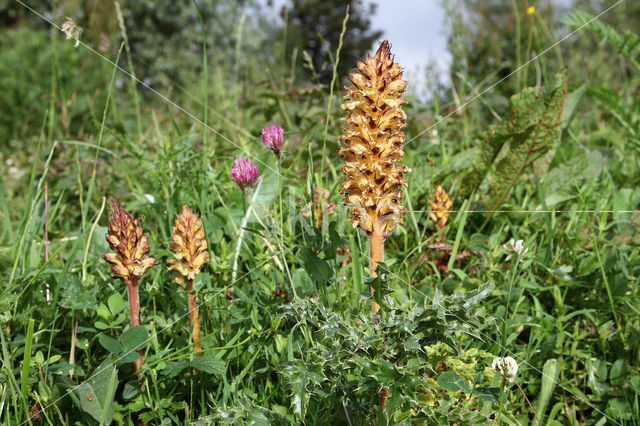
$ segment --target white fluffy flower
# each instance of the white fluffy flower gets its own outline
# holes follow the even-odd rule
[[[501,375],[507,379],[509,383],[513,383],[518,370],[518,365],[514,358],[508,356],[504,358],[498,358],[494,359],[492,364],[492,368],[499,372]]]
[[[144,196],[151,204],[155,203],[155,197],[151,194],[146,193]]]
[[[528,252],[528,249],[524,248],[523,244],[525,240],[519,239],[521,240],[514,240],[513,238],[509,240],[508,244],[503,244],[502,246],[509,254],[506,259],[506,261],[510,260],[512,254],[516,254],[522,257]]]
[[[81,27],[77,26],[73,20],[67,16],[65,22],[61,25],[61,30],[65,35],[67,39],[75,39],[75,46],[73,47],[78,47],[80,42],[79,39],[83,31]]]

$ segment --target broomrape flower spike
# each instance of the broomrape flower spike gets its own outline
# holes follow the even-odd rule
[[[510,383],[513,383],[518,370],[518,365],[514,358],[509,356],[504,358],[497,358],[493,360],[492,364],[492,368],[494,369]]]
[[[430,217],[438,230],[443,229],[446,225],[450,214],[449,210],[453,204],[447,192],[438,184],[435,194],[430,197],[430,202],[431,208]]]
[[[234,160],[234,164],[230,169],[230,174],[231,180],[237,184],[244,193],[248,189],[255,187],[259,183],[260,179],[258,167],[252,162],[250,158],[243,159],[242,157],[238,157]]]
[[[401,187],[407,185],[402,173],[409,171],[407,167],[397,165],[404,156],[403,144],[405,137],[401,129],[405,124],[406,116],[400,107],[408,102],[401,98],[408,81],[402,80],[402,68],[395,62],[390,52],[390,44],[384,40],[373,58],[368,57],[357,64],[357,69],[350,75],[351,85],[346,87],[345,101],[342,106],[347,112],[344,134],[339,137],[344,143],[339,152],[345,163],[341,170],[345,175],[340,192],[345,194],[345,201],[353,205],[350,220],[354,228],[359,227],[368,233],[370,248],[370,273],[374,276],[377,263],[384,260],[383,251],[384,241],[397,225],[402,223],[402,216],[407,212],[400,203],[402,196]],[[373,304],[374,314],[378,311],[377,304]]]
[[[138,279],[145,273],[145,271],[155,264],[156,259],[148,256],[149,248],[147,237],[143,235],[143,228],[141,225],[141,218],[135,219],[113,198],[109,196],[109,201],[111,205],[109,216],[109,224],[108,233],[106,239],[109,245],[114,252],[104,254],[104,259],[112,265],[111,269],[114,275],[122,280],[125,284],[132,283],[137,283]]]
[[[400,107],[408,102],[400,98],[408,82],[402,79],[402,67],[392,59],[389,42],[384,40],[373,58],[368,58],[358,63],[356,72],[350,75],[352,85],[346,87],[345,101],[342,106],[348,113],[344,129],[345,133],[339,137],[344,143],[338,154],[346,161],[341,170],[345,176],[340,192],[345,194],[345,200],[353,205],[351,220],[353,227],[361,227],[369,234],[379,234],[383,240],[392,232],[396,225],[402,223],[402,216],[407,213],[399,201],[402,197],[401,186],[406,186],[406,182],[402,174],[408,170],[406,166],[398,166],[404,155],[403,144],[405,137],[401,129],[405,124],[406,116]]]
[[[185,204],[182,208],[182,212],[175,218],[175,225],[172,229],[172,237],[170,247],[177,259],[168,259],[169,269],[177,272],[174,276],[177,283],[185,288],[187,293],[190,323],[192,324],[192,339],[194,343],[194,352],[199,353],[202,349],[200,343],[200,324],[198,308],[196,301],[196,296],[193,292],[193,281],[209,259],[202,221]]]
[[[135,219],[113,198],[109,197],[111,206],[109,214],[109,225],[106,239],[113,252],[103,254],[104,259],[111,264],[111,269],[115,277],[119,278],[127,286],[130,316],[130,327],[140,326],[140,310],[138,286],[138,281],[146,271],[155,264],[156,259],[148,256],[149,248],[147,237],[143,235],[143,229],[141,225],[141,218]],[[139,350],[140,357],[133,363],[134,371],[140,371],[143,360],[142,350]],[[138,380],[141,380],[141,371],[138,375]]]
[[[351,85],[346,87],[345,99],[342,108],[347,111],[344,133],[339,137],[344,144],[338,154],[346,161],[341,170],[345,175],[340,192],[345,194],[345,201],[353,205],[350,221],[353,227],[359,227],[366,231],[369,239],[369,274],[375,278],[377,262],[384,261],[384,240],[401,222],[406,211],[399,201],[402,197],[401,187],[407,185],[402,173],[409,171],[407,167],[395,164],[401,162],[404,154],[403,145],[405,136],[401,129],[405,124],[406,116],[401,108],[408,101],[401,99],[408,82],[402,79],[402,68],[391,55],[389,42],[384,40],[373,58],[368,57],[357,64],[357,69],[350,76]],[[384,410],[388,393],[385,387],[380,392],[379,408]],[[371,312],[376,316],[380,306],[373,300]],[[374,290],[369,288],[372,295]]]
[[[271,128],[267,127],[263,128],[261,138],[263,144],[273,151],[277,158],[280,159],[283,142],[283,128],[279,126],[273,125]]]

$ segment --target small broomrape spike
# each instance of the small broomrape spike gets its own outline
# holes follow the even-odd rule
[[[351,218],[352,226],[361,228],[368,233],[370,248],[370,270],[373,277],[377,262],[384,261],[384,241],[397,225],[402,223],[402,216],[407,212],[400,203],[402,196],[401,187],[407,185],[402,173],[407,172],[407,167],[398,165],[404,156],[403,144],[405,137],[401,129],[405,124],[406,116],[401,107],[408,102],[401,97],[408,83],[402,79],[402,69],[391,56],[389,43],[385,40],[381,44],[374,57],[359,62],[354,73],[350,75],[351,85],[346,87],[345,103],[341,106],[348,112],[344,132],[340,137],[344,144],[338,154],[346,161],[341,170],[345,176],[340,192],[345,194],[345,200],[353,205]],[[379,309],[374,301],[374,313]]]
[[[141,224],[141,218],[135,219],[113,198],[109,197],[111,206],[109,214],[109,225],[106,239],[113,252],[103,254],[104,259],[111,264],[111,269],[114,275],[119,278],[127,286],[130,315],[130,327],[140,326],[140,312],[138,282],[147,269],[155,264],[156,259],[148,256],[149,248],[147,237],[143,235],[143,228]],[[134,371],[139,371],[143,361],[143,352],[139,350],[140,357],[133,363]],[[138,376],[139,381],[141,377],[141,371]]]
[[[447,192],[438,184],[435,194],[430,197],[429,203],[431,208],[430,217],[438,230],[443,229],[446,225],[450,214],[449,210],[453,204]]]
[[[177,283],[186,289],[188,302],[189,318],[192,325],[192,339],[194,343],[193,350],[197,354],[202,351],[200,340],[200,323],[198,307],[196,303],[196,296],[193,292],[193,281],[209,258],[202,221],[184,204],[181,213],[175,218],[175,226],[171,228],[173,233],[170,247],[177,259],[168,259],[169,269],[178,272],[173,276]]]

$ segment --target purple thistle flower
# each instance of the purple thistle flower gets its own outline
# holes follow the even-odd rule
[[[243,159],[242,157],[237,157],[234,162],[234,166],[230,168],[230,174],[231,180],[237,184],[244,193],[249,188],[253,188],[259,183],[260,179],[258,167],[252,162],[250,158]]]
[[[272,124],[271,128],[267,127],[263,128],[261,138],[263,144],[273,151],[277,158],[279,159],[281,154],[281,150],[283,143],[283,128]]]

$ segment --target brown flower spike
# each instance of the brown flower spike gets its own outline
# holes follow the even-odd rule
[[[338,154],[346,161],[341,170],[346,176],[341,188],[341,193],[345,193],[345,200],[353,205],[351,220],[353,227],[359,226],[370,234],[379,232],[383,239],[401,222],[406,211],[399,201],[402,197],[401,186],[406,185],[403,174],[408,168],[395,164],[401,162],[404,154],[403,145],[405,137],[401,129],[405,124],[406,116],[400,107],[408,102],[401,98],[407,83],[402,77],[402,67],[392,59],[389,42],[383,41],[373,58],[368,58],[358,63],[356,72],[350,75],[352,85],[346,87],[345,101],[342,106],[348,113],[344,129],[345,133],[340,137],[344,144]]]
[[[127,285],[130,316],[130,327],[140,326],[140,312],[138,282],[146,270],[155,264],[156,259],[148,256],[149,248],[147,237],[143,235],[143,228],[141,224],[141,218],[135,219],[113,198],[109,197],[111,206],[109,214],[109,226],[106,239],[113,252],[104,254],[104,259],[111,264],[111,269],[114,275],[121,279]],[[134,362],[134,371],[139,371],[143,361],[142,351],[139,351],[140,355],[139,359]],[[141,378],[140,372],[137,379]]]
[[[438,185],[436,189],[435,195],[431,196],[429,201],[431,209],[430,217],[438,230],[443,229],[446,225],[450,214],[449,210],[453,204],[447,192],[439,185]]]
[[[401,129],[405,124],[406,116],[401,107],[408,102],[400,98],[409,82],[402,80],[403,70],[391,55],[389,42],[384,40],[373,58],[368,57],[358,63],[355,72],[350,75],[351,85],[346,87],[345,101],[342,106],[347,112],[344,133],[340,137],[344,144],[338,154],[346,161],[341,170],[345,175],[340,192],[345,194],[345,201],[353,205],[350,221],[353,227],[359,227],[366,231],[369,239],[369,263],[370,275],[375,278],[377,262],[384,261],[384,241],[397,225],[402,223],[402,216],[407,212],[400,203],[402,196],[401,186],[407,186],[403,174],[408,168],[396,164],[402,161],[404,153],[403,144],[405,137]],[[380,395],[379,408],[384,410],[388,393],[384,387]],[[380,307],[376,302],[371,302],[374,318]]]
[[[202,221],[189,209],[187,205],[183,205],[182,212],[175,218],[175,226],[171,228],[173,233],[170,247],[177,259],[168,259],[169,269],[177,272],[174,276],[177,283],[184,287],[186,281],[186,287],[190,322],[192,326],[192,337],[194,344],[194,352],[201,353],[200,336],[200,324],[198,308],[196,301],[196,296],[193,292],[193,281],[209,259]]]
[[[108,262],[112,264],[111,268],[114,275],[120,278],[125,284],[129,281],[137,281],[144,273],[149,268],[155,264],[156,260],[148,256],[149,248],[147,237],[143,235],[143,228],[141,225],[141,218],[134,219],[114,198],[110,197],[111,208],[109,218],[109,227],[106,239],[110,246],[115,252],[104,254],[104,259]]]

